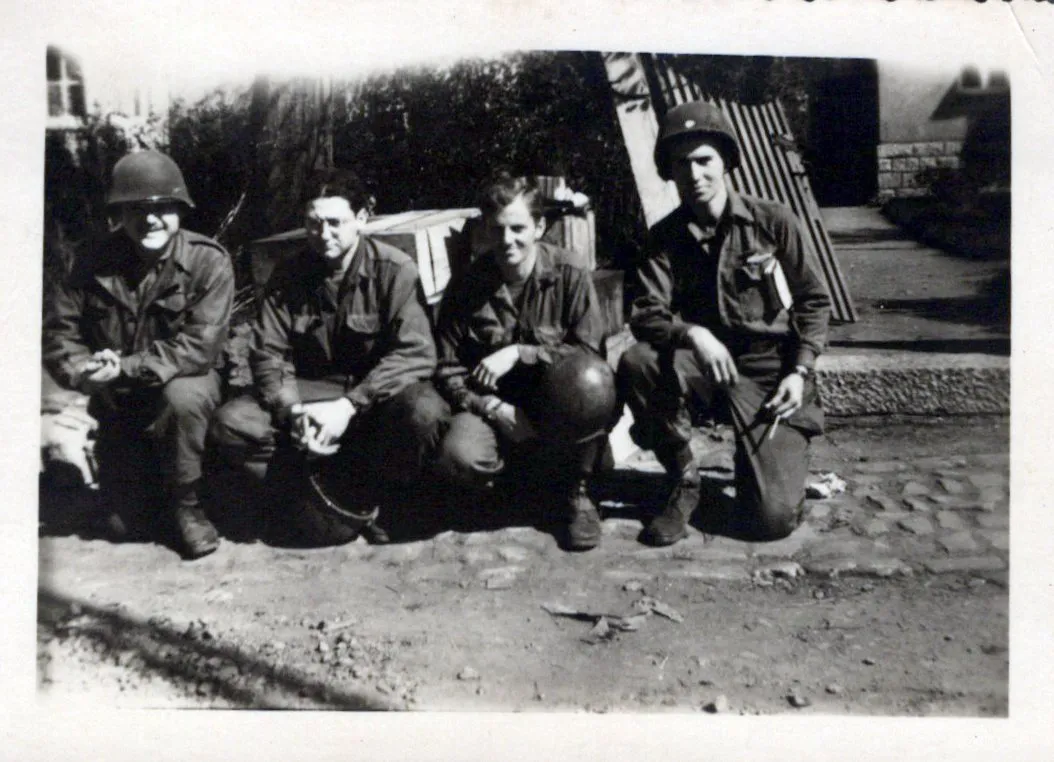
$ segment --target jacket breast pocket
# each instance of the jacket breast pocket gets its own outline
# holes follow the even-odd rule
[[[183,325],[186,317],[187,303],[186,295],[181,290],[167,295],[153,303],[151,311],[160,322],[163,334],[167,337],[175,335]]]
[[[761,265],[756,263],[750,263],[735,267],[734,275],[738,307],[745,322],[755,322],[763,319],[766,311],[765,302],[763,291],[764,281]]]
[[[378,344],[382,328],[379,316],[368,314],[348,314],[344,322],[344,334],[345,350],[353,357],[363,358],[371,355]],[[340,351],[336,347],[334,351]]]

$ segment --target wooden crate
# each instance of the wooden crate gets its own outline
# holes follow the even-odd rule
[[[480,215],[477,209],[452,209],[414,211],[373,217],[364,227],[363,233],[395,246],[413,258],[417,265],[423,290],[429,305],[439,301],[457,263],[467,259],[470,245],[466,222]],[[303,251],[306,238],[305,230],[301,228],[254,241],[249,246],[253,280],[258,289],[266,284],[276,264]]]
[[[592,272],[592,278],[604,319],[604,332],[605,338],[613,336],[622,331],[624,324],[624,274],[622,270],[602,269]]]

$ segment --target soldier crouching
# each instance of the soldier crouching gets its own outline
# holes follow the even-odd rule
[[[369,194],[357,176],[348,170],[318,172],[309,182],[305,212],[307,250],[279,266],[269,281],[254,324],[249,358],[256,389],[227,403],[217,413],[209,435],[223,458],[260,480],[279,521],[291,526],[311,545],[349,542],[361,533],[373,543],[388,542],[388,535],[378,522],[380,505],[390,485],[419,485],[449,418],[449,408],[429,381],[436,366],[436,352],[413,261],[402,251],[360,233],[367,219]]]
[[[617,420],[613,373],[600,355],[604,325],[589,272],[570,264],[564,251],[539,240],[545,229],[539,190],[524,178],[500,177],[484,189],[481,201],[488,246],[463,276],[449,286],[440,308],[437,330],[440,358],[436,384],[455,409],[449,432],[440,445],[437,462],[442,473],[460,485],[484,487],[506,472],[509,460],[535,468],[536,484],[552,481],[562,500],[560,517],[566,524],[568,546],[579,551],[597,546],[601,536],[600,515],[587,490],[592,473],[605,448],[607,433]],[[524,468],[518,468],[509,480],[528,479]]]
[[[794,213],[784,205],[734,192],[725,176],[739,164],[739,148],[732,127],[716,106],[694,101],[671,109],[665,116],[654,153],[660,176],[675,181],[683,204],[650,229],[645,254],[635,271],[639,295],[633,303],[630,324],[638,343],[622,356],[618,372],[620,392],[635,418],[630,434],[640,446],[654,451],[670,477],[670,494],[663,512],[645,529],[644,540],[664,546],[685,538],[688,521],[700,502],[700,478],[689,447],[691,424],[686,401],[731,424],[736,436],[735,469],[736,503],[723,529],[752,540],[773,540],[789,535],[800,523],[810,438],[822,431],[823,415],[814,379],[814,362],[825,346],[830,304],[815,255],[806,244]]]
[[[118,538],[145,537],[157,517],[147,493],[154,474],[160,470],[164,516],[176,528],[181,552],[190,559],[205,555],[218,547],[218,534],[198,503],[208,422],[222,395],[217,367],[228,331],[235,281],[228,253],[215,241],[181,228],[181,217],[193,204],[178,166],[164,154],[146,150],[123,157],[115,166],[106,203],[119,218],[121,230],[76,261],[70,277],[48,296],[43,327],[45,365],[61,385],[90,394],[89,411],[100,423],[96,450],[101,491],[112,507],[108,526]]]

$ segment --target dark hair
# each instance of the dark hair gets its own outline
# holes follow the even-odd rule
[[[514,176],[507,172],[499,172],[493,176],[480,188],[479,205],[484,217],[493,217],[519,197],[522,196],[532,217],[536,220],[541,220],[544,216],[544,199],[540,189],[533,180],[522,176]]]
[[[725,172],[729,172],[739,164],[738,148],[733,139],[723,133],[715,131],[702,131],[679,134],[667,139],[658,144],[655,152],[657,169],[661,178],[670,181],[673,177],[673,169],[670,157],[676,147],[686,145],[695,146],[705,144],[711,145],[719,154],[725,167]]]
[[[303,199],[305,205],[318,198],[329,197],[342,197],[346,199],[353,211],[357,213],[364,208],[369,209],[371,205],[372,197],[367,187],[356,173],[352,170],[332,168],[314,171],[307,179],[304,189]]]

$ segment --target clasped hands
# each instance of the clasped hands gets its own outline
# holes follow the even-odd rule
[[[344,396],[333,400],[294,404],[289,408],[291,438],[296,447],[306,451],[309,455],[326,456],[335,454],[340,448],[339,442],[356,412],[353,403]]]
[[[107,348],[96,352],[81,364],[78,370],[80,375],[79,387],[85,394],[92,395],[102,390],[121,375],[120,355],[112,349]]]

